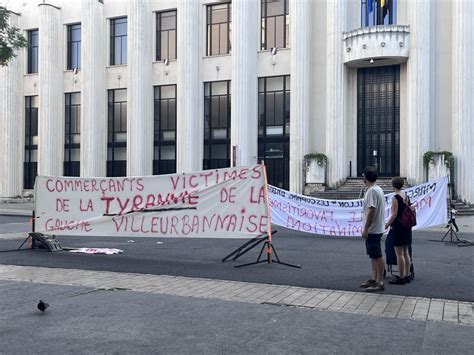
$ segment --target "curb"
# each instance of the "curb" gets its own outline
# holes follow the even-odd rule
[[[19,216],[28,217],[32,217],[32,211],[18,210],[0,210],[0,215],[3,216]]]

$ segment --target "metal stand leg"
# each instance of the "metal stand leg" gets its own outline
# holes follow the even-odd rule
[[[247,263],[248,264],[237,265],[234,267],[238,268],[247,266],[254,265],[266,262],[269,263],[275,263],[291,267],[297,268],[301,268],[301,266],[287,263],[280,261],[275,249],[271,242],[267,239],[266,239],[264,244],[261,249],[257,259],[255,262]],[[267,249],[267,253],[271,255],[271,254],[275,254],[276,259],[270,259],[270,258],[266,260],[265,259],[261,260],[262,254],[266,247]]]
[[[231,259],[234,261],[241,256],[253,248],[257,245],[264,241],[268,238],[267,234],[262,234],[248,241],[238,248],[222,259],[222,263],[223,262],[227,261],[230,257],[235,256]],[[249,247],[246,247],[251,244],[253,244]],[[277,233],[275,232],[277,231],[273,232],[271,233]]]

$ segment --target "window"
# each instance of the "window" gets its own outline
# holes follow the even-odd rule
[[[81,67],[81,24],[75,24],[73,25],[68,25],[67,28],[67,70],[72,70]]]
[[[111,33],[110,40],[110,65],[122,65],[127,64],[127,17],[112,19],[110,21],[111,26],[110,33]]]
[[[126,176],[126,157],[127,135],[127,90],[125,89],[108,90],[108,139],[107,162],[107,177],[118,176]]]
[[[38,116],[39,100],[38,96],[25,96],[25,149],[24,172],[24,180],[23,187],[26,189],[33,189],[35,180],[37,173],[38,151]]]
[[[167,12],[160,12],[156,15],[157,20],[156,49],[156,60],[161,61],[167,59],[177,59],[177,52],[176,54],[177,43],[176,31],[177,25],[177,11],[169,11]]]
[[[383,25],[396,24],[396,16],[397,0],[361,0],[361,23],[362,27],[374,26],[379,25]]]
[[[265,50],[273,48],[287,48],[289,45],[289,13],[288,0],[262,0],[261,5],[261,49]]]
[[[38,73],[38,59],[39,37],[39,32],[36,28],[36,30],[31,30],[27,32],[27,41],[28,45],[27,54],[27,73],[30,74],[34,73]]]
[[[231,117],[231,81],[220,81],[218,82],[210,82],[204,83],[204,158],[203,165],[204,169],[213,169],[230,167],[230,139]]]
[[[290,104],[290,76],[279,76],[275,77],[259,78],[259,136],[289,136]]]
[[[289,189],[289,144],[290,122],[290,76],[279,76],[277,77],[259,78],[258,87],[258,108],[259,112],[258,133],[258,149],[259,161],[264,160],[267,167],[268,177],[269,183],[280,188]]]
[[[154,88],[154,147],[153,170],[153,175],[166,174],[171,174],[176,172],[176,85],[168,85],[164,86],[158,86]]]
[[[81,93],[65,93],[65,144],[64,167],[64,176],[80,176],[80,115],[81,117],[80,108]]]
[[[211,5],[207,6],[207,55],[210,56],[230,53],[231,45],[231,3],[225,3],[227,4]]]

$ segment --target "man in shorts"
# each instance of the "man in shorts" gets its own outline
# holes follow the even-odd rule
[[[381,238],[384,232],[385,212],[385,199],[383,191],[376,183],[377,177],[377,170],[373,167],[368,167],[363,170],[364,184],[368,187],[364,197],[363,206],[363,227],[362,236],[365,240],[367,253],[371,259],[372,273],[372,278],[364,283],[359,286],[364,288],[369,292],[376,292],[385,290],[383,281],[384,265],[381,246]]]

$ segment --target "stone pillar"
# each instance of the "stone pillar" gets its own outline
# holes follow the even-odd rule
[[[473,48],[474,38],[474,5],[472,1],[468,0],[453,0],[453,9],[452,68],[453,72],[452,77],[452,144],[455,161],[455,189],[459,199],[469,203],[474,203],[474,167],[473,163],[474,155],[474,101],[472,96],[474,92],[474,52]]]
[[[61,176],[63,172],[65,124],[64,119],[64,110],[63,73],[64,69],[63,60],[63,27],[61,21],[61,13],[59,8],[53,5],[46,3],[39,3],[39,96],[40,102],[38,124],[38,175]]]
[[[104,15],[104,6],[102,1],[96,0],[82,0],[81,49],[81,60],[82,66],[81,70],[82,80],[81,103],[81,176],[85,177],[106,176],[107,144],[107,118],[106,109],[107,105],[106,86],[106,56],[108,52],[106,45],[106,21]]]
[[[257,163],[258,149],[258,100],[257,56],[259,35],[258,10],[259,2],[251,0],[232,1],[232,55],[231,108],[231,146],[236,148],[236,157],[232,156],[231,161],[235,161],[237,166],[247,166]]]
[[[0,67],[0,198],[6,198],[15,197],[21,195],[22,189],[22,182],[24,139],[25,134],[24,129],[24,102],[22,84],[22,70],[21,51],[16,51],[17,56],[10,61],[7,66]],[[18,27],[18,14],[10,12],[9,25],[11,26]]]
[[[291,75],[290,126],[290,191],[298,193],[303,193],[303,156],[308,153],[308,145],[310,110],[310,103],[311,55],[311,0],[300,0],[298,1],[290,1],[290,37],[291,59]]]
[[[423,154],[430,149],[430,79],[431,75],[430,64],[430,12],[431,1],[427,0],[418,0],[407,3],[408,9],[411,15],[410,20],[410,56],[407,65],[407,123],[406,127],[407,145],[407,155],[406,159],[407,165],[407,176],[410,183],[413,184],[421,183],[424,179]]]
[[[153,42],[151,17],[153,14],[150,10],[148,0],[129,0],[128,35],[128,67],[127,110],[127,175],[136,176],[151,175],[153,163],[153,112],[152,59],[151,43]]]
[[[200,25],[201,12],[202,8],[199,1],[191,0],[178,0],[177,15],[177,60],[178,64],[177,79],[177,172],[185,172],[198,170],[202,170],[203,150],[203,105],[200,103],[203,99],[202,78],[201,71],[202,53],[200,49],[201,36]]]
[[[327,54],[326,81],[326,154],[328,158],[327,176],[328,184],[332,187],[337,186],[345,180],[346,176],[345,142],[344,129],[344,78],[343,49],[343,34],[345,21],[346,7],[346,0],[328,0],[326,5],[327,9]]]

